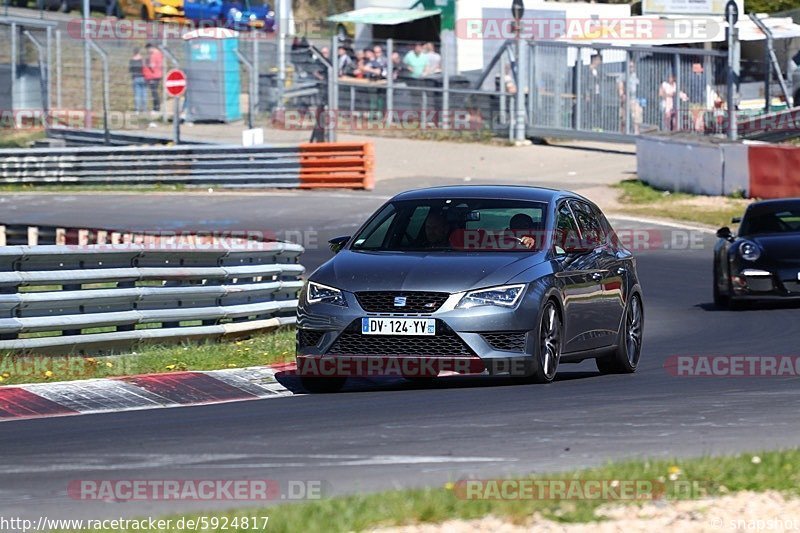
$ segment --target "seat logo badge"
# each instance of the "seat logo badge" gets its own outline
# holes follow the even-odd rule
[[[406,297],[400,296],[396,296],[394,299],[394,306],[397,307],[402,307],[406,306]]]

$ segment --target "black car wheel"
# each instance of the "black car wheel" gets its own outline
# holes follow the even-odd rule
[[[552,381],[556,374],[561,355],[563,330],[560,315],[555,303],[550,299],[545,305],[541,315],[538,331],[538,341],[532,370],[529,377],[534,383],[548,383]]]
[[[604,374],[621,373],[632,373],[636,371],[641,353],[643,336],[644,314],[640,296],[635,293],[631,298],[626,308],[624,322],[618,338],[617,347],[613,355],[596,359],[596,364],[599,371]]]
[[[343,387],[347,378],[343,377],[301,377],[300,379],[303,387],[310,393],[332,393],[340,391]]]
[[[723,307],[727,306],[729,300],[729,296],[722,293],[719,288],[719,284],[720,274],[718,266],[715,263],[713,271],[713,300],[716,307]]]

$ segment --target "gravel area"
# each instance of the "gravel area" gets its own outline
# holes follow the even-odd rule
[[[642,506],[628,505],[601,506],[595,514],[604,521],[581,524],[565,524],[549,521],[536,514],[527,524],[514,524],[492,516],[476,520],[453,520],[440,524],[424,524],[374,530],[380,533],[478,533],[488,532],[503,533],[533,532],[572,533],[627,533],[669,531],[679,531],[683,533],[703,533],[733,531],[759,531],[782,532],[800,531],[800,498],[787,499],[779,492],[769,491],[764,493],[744,492],[720,497],[683,501],[657,501]]]

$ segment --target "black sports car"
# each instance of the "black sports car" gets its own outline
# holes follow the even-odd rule
[[[473,186],[424,189],[402,193],[383,205],[354,236],[331,240],[336,256],[312,274],[301,294],[298,309],[297,371],[310,391],[337,390],[354,371],[344,369],[345,363],[396,362],[436,366],[423,376],[403,371],[404,377],[435,377],[445,363],[472,363],[491,374],[523,375],[541,383],[552,381],[560,364],[594,358],[601,373],[634,373],[641,353],[644,311],[634,257],[618,240],[602,212],[587,199],[569,192],[529,187],[499,186]]]
[[[719,239],[714,251],[714,284],[713,291],[715,305],[736,308],[746,300],[782,300],[795,298],[800,300],[800,198],[760,201],[751,204],[741,219],[733,218],[732,223],[741,222],[737,236],[727,227],[720,228],[717,232]]]

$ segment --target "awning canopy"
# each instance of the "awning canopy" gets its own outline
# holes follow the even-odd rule
[[[437,9],[394,9],[388,8],[370,7],[346,12],[328,17],[328,21],[339,23],[348,23],[380,25],[397,25],[441,14],[441,10]]]

